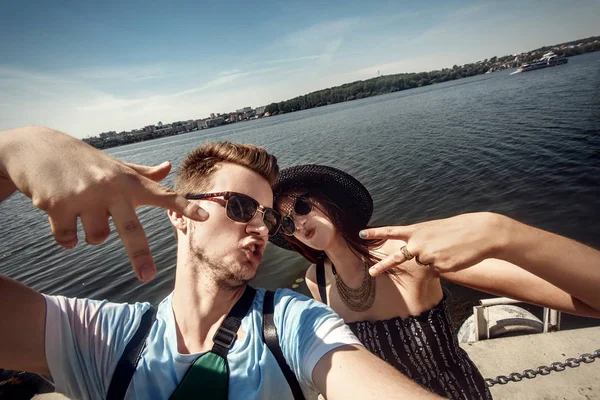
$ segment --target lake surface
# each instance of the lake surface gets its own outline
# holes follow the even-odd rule
[[[321,163],[341,168],[358,178],[372,193],[376,205],[371,224],[407,224],[469,212],[488,210],[505,214],[532,225],[570,237],[600,249],[600,52],[569,58],[569,64],[510,76],[511,71],[503,71],[405,91],[110,149],[106,152],[125,161],[143,164],[158,164],[167,159],[177,166],[184,154],[207,140],[224,140],[257,144],[276,154],[282,167],[306,163]],[[175,239],[164,209],[140,208],[138,214],[145,228],[158,268],[157,278],[149,284],[139,284],[130,268],[127,257],[114,231],[108,241],[100,246],[88,246],[80,229],[80,244],[72,251],[63,250],[54,243],[46,216],[19,193],[0,204],[0,273],[13,277],[45,293],[121,301],[150,301],[156,304],[172,290],[175,265]],[[308,265],[301,257],[269,245],[254,284],[268,288],[289,287]],[[467,302],[483,296],[470,290],[450,286],[453,296]],[[171,186],[172,174],[164,182]]]

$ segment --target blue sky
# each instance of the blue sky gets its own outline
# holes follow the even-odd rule
[[[0,1],[0,129],[39,124],[62,130],[78,137],[94,136],[108,130],[127,130],[158,122],[204,118],[211,112],[226,112],[250,105],[254,107],[294,97],[311,91],[382,74],[430,70],[528,50],[547,44],[552,44],[600,34],[600,5],[599,1],[432,1],[268,1],[264,2],[142,1]]]

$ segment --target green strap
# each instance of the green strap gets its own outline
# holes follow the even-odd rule
[[[198,358],[187,372],[183,379],[170,398],[172,400],[179,400],[199,398],[222,400],[227,400],[228,396],[228,385],[229,373],[227,363],[225,358],[212,352],[207,352]]]

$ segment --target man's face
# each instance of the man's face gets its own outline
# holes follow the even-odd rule
[[[206,210],[210,215],[209,219],[203,222],[188,220],[189,226],[188,236],[192,268],[200,268],[205,269],[216,283],[223,287],[231,288],[238,287],[254,277],[268,239],[268,230],[263,221],[263,214],[257,211],[252,220],[246,223],[234,222],[226,216],[225,202],[221,196],[217,201],[199,200],[200,206]],[[231,191],[244,194],[251,197],[264,207],[272,207],[273,194],[269,183],[257,173],[239,165],[222,163],[220,169],[212,175],[213,186],[205,192],[218,192]]]

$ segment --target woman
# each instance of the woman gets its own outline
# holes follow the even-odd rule
[[[405,227],[376,228],[364,231],[373,211],[372,199],[366,188],[350,175],[331,167],[319,165],[303,165],[284,169],[273,188],[276,206],[285,217],[279,233],[270,240],[280,247],[298,252],[313,263],[306,272],[306,283],[314,298],[329,305],[343,318],[365,347],[416,381],[440,395],[454,399],[487,399],[491,396],[479,371],[460,347],[451,326],[441,285],[441,278],[501,296],[506,296],[576,314],[600,317],[600,296],[595,289],[600,281],[599,268],[591,269],[587,263],[600,260],[600,252],[567,239],[532,228],[505,217],[489,213],[468,214],[448,219]],[[576,267],[572,258],[564,262],[564,254],[576,253]],[[564,278],[567,267],[572,278]],[[520,267],[507,261],[518,262]]]

